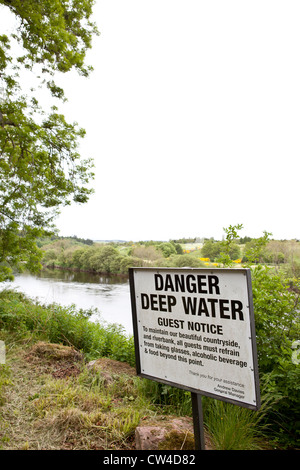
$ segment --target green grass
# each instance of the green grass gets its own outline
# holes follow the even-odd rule
[[[272,397],[265,396],[263,401],[262,408],[257,412],[221,401],[215,400],[210,400],[205,402],[205,407],[206,425],[212,440],[215,450],[260,450],[265,448],[267,442],[266,435],[267,425],[263,423],[266,413],[272,404]]]

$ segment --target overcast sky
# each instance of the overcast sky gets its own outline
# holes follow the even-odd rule
[[[61,235],[74,235],[93,239],[164,240],[185,237],[223,237],[223,227],[239,223],[245,225],[241,235],[260,237],[265,229],[278,239],[300,238],[299,203],[300,43],[300,0],[225,0],[96,0],[94,18],[102,35],[94,39],[94,46],[87,59],[95,70],[89,79],[79,79],[73,74],[64,81],[65,93],[69,100],[65,112],[70,120],[78,122],[88,132],[81,147],[83,156],[93,156],[96,166],[95,193],[87,204],[63,209],[57,223]]]

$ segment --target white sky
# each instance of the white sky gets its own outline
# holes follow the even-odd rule
[[[96,166],[95,193],[87,204],[63,209],[57,223],[61,235],[74,235],[94,239],[165,240],[183,237],[223,237],[223,227],[239,223],[245,225],[241,235],[260,237],[265,229],[276,238],[300,238],[299,206],[300,42],[300,0],[96,0],[95,19],[101,34],[95,41],[87,60],[95,69],[90,79],[81,79],[72,74],[64,79],[65,93],[69,100],[65,112],[69,120],[76,121],[88,131],[82,146],[82,156],[93,156]]]

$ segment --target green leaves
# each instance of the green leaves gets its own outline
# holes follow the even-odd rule
[[[86,52],[91,46],[92,35],[99,34],[96,25],[89,20],[92,13],[93,0],[72,0],[68,1],[62,0],[1,0],[1,4],[7,6],[15,15],[18,20],[18,26],[14,37],[24,50],[24,54],[19,57],[19,61],[31,68],[35,64],[43,64],[44,69],[49,73],[55,70],[66,72],[74,68],[86,77],[92,69],[84,64]]]
[[[3,108],[6,121],[15,123],[14,125],[6,124],[0,129],[0,236],[7,241],[3,244],[6,248],[0,255],[0,262],[9,262],[17,257],[8,255],[21,231],[28,231],[29,228],[50,229],[59,206],[70,204],[72,200],[81,203],[86,202],[92,190],[85,186],[92,177],[93,161],[88,159],[81,161],[77,149],[77,139],[83,135],[83,131],[74,125],[67,124],[62,115],[53,112],[40,124],[25,115],[22,104],[9,102]],[[24,249],[29,249],[29,245],[23,245]],[[12,238],[8,244],[8,237]]]
[[[32,72],[32,85],[39,80],[44,84],[54,99],[65,101],[64,90],[55,83],[53,77],[56,72],[66,72],[73,69],[86,76],[91,68],[84,64],[86,52],[91,46],[92,36],[98,32],[91,19],[93,0],[0,0],[0,5],[5,6],[14,14],[17,21],[17,27],[9,37],[5,35],[0,35],[0,71],[3,85],[0,96],[0,259],[1,280],[11,278],[10,267],[25,267],[35,271],[39,266],[40,255],[35,246],[34,237],[42,234],[43,230],[53,230],[53,220],[61,206],[68,205],[72,202],[85,203],[93,190],[87,186],[93,177],[93,161],[89,158],[81,159],[78,151],[79,141],[86,133],[77,123],[69,124],[54,105],[47,113],[41,109],[32,87],[28,96],[21,94],[23,83],[19,84],[19,72],[26,69]]]
[[[250,242],[246,244],[245,257],[247,259],[248,263],[256,263],[261,262],[262,259],[265,252],[266,247],[269,241],[272,234],[265,231],[264,230],[264,235],[258,239],[254,239]]]
[[[238,224],[235,226],[230,225],[228,228],[223,228],[226,234],[226,237],[224,241],[220,242],[220,255],[216,258],[216,262],[219,263],[225,267],[230,267],[233,263],[232,259],[234,258],[233,254],[236,247],[235,242],[238,237],[238,231],[243,228],[243,224]],[[236,255],[239,254],[239,249],[236,253]]]

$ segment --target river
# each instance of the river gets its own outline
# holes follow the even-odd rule
[[[22,292],[31,298],[36,299],[42,303],[46,304],[57,303],[66,306],[74,304],[77,308],[88,309],[92,308],[97,310],[90,318],[91,321],[103,321],[106,323],[116,323],[122,325],[126,333],[132,335],[132,321],[129,282],[128,279],[121,278],[116,276],[98,275],[88,273],[65,271],[57,269],[44,269],[37,275],[33,275],[25,273],[20,274],[16,274],[13,282],[6,282],[4,287],[10,287]]]

